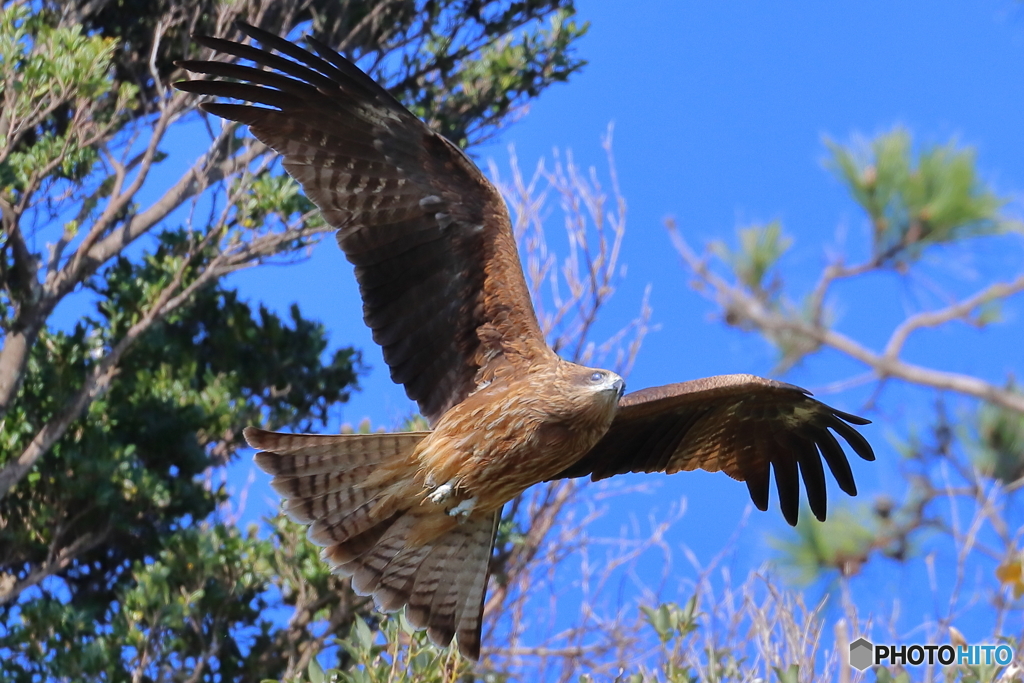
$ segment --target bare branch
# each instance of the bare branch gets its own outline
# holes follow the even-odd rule
[[[965,299],[940,310],[924,312],[913,315],[902,322],[893,332],[883,354],[887,358],[897,358],[907,339],[914,331],[927,327],[935,327],[956,320],[966,320],[972,312],[989,303],[1007,298],[1024,290],[1024,273],[1012,281],[993,284]]]
[[[20,580],[10,575],[0,576],[0,605],[9,605],[14,603],[22,592],[40,583],[45,579],[66,569],[76,557],[105,543],[109,537],[110,528],[99,531],[95,531],[81,535],[71,544],[59,549],[51,548],[50,556],[43,562],[34,566],[27,576]]]
[[[710,287],[712,296],[725,311],[767,333],[787,333],[799,335],[818,344],[835,349],[867,365],[879,379],[896,378],[936,389],[952,391],[977,398],[1002,407],[1024,413],[1024,395],[997,386],[973,376],[927,368],[881,353],[874,352],[849,337],[816,323],[788,317],[767,307],[763,302],[740,287],[734,287],[710,270],[705,259],[698,256],[680,234],[673,223],[669,222],[668,226],[674,245],[688,266],[704,286]],[[1005,285],[1009,290],[1019,291],[1020,285],[1016,282]]]

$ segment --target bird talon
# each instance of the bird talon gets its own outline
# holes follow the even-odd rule
[[[426,497],[430,502],[436,504],[442,504],[452,497],[455,488],[452,482],[450,481],[437,487]]]
[[[462,501],[457,505],[446,512],[449,516],[458,517],[460,523],[465,522],[469,517],[475,508],[477,500],[473,497]]]

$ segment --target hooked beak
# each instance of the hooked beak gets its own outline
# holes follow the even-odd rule
[[[617,393],[617,398],[621,399],[625,392],[625,381],[621,377],[617,377],[613,383],[613,387]]]

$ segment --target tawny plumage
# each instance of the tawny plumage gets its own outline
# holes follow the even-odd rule
[[[849,425],[869,422],[819,403],[798,387],[747,375],[730,375],[648,389],[623,396],[624,381],[612,372],[580,366],[560,359],[545,343],[529,298],[507,212],[499,193],[460,149],[432,131],[353,64],[323,44],[307,38],[313,52],[243,23],[239,30],[262,44],[260,48],[218,38],[196,37],[197,42],[227,57],[229,61],[189,61],[180,66],[216,79],[179,82],[181,90],[255,104],[201,103],[202,110],[248,125],[254,136],[283,155],[284,166],[337,231],[338,243],[354,267],[368,323],[396,382],[402,384],[433,428],[429,432],[328,436],[277,434],[249,427],[244,433],[292,519],[309,526],[309,538],[324,547],[323,559],[386,612],[405,608],[408,619],[443,647],[457,636],[460,652],[477,659],[489,563],[502,505],[539,481],[590,475],[594,480],[626,472],[721,471],[747,484],[753,502],[763,511],[768,505],[770,471],[774,471],[782,512],[795,525],[802,477],[813,515],[824,520],[826,504],[823,458],[843,491],[856,495],[851,467],[833,431],[866,461],[874,458],[869,444]]]

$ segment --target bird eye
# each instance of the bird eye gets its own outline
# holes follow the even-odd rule
[[[590,375],[590,381],[595,384],[602,382],[605,378],[605,374],[602,372],[595,372]]]

